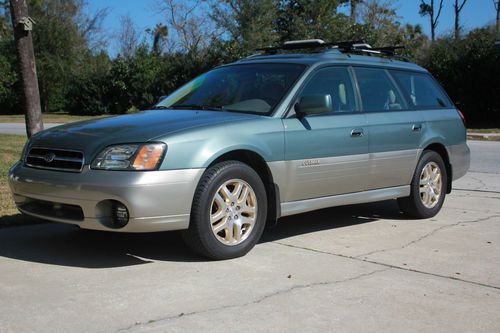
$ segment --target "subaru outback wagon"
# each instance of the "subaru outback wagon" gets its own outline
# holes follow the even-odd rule
[[[153,109],[140,113],[86,121],[59,126],[36,134],[27,142],[20,160],[9,171],[9,182],[16,205],[22,213],[53,221],[74,224],[86,229],[126,232],[146,232],[181,230],[188,246],[198,253],[213,259],[233,258],[246,254],[260,238],[266,224],[271,224],[281,217],[334,206],[397,199],[400,209],[411,217],[428,218],[438,213],[455,180],[467,172],[469,165],[469,151],[463,117],[440,86],[425,69],[394,57],[394,48],[375,48],[353,43],[326,43],[320,40],[286,42],[282,47],[262,49],[260,54],[212,70],[196,78],[159,102]],[[304,53],[292,53],[292,49],[311,49]]]

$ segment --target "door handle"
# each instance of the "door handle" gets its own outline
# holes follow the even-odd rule
[[[413,124],[412,129],[412,131],[416,132],[420,132],[422,129],[422,125],[420,124]]]
[[[362,137],[364,134],[363,129],[353,129],[350,134],[351,137]]]

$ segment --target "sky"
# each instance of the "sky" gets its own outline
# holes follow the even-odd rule
[[[109,13],[103,23],[103,27],[106,35],[112,37],[119,31],[120,25],[120,18],[126,15],[130,15],[139,30],[143,31],[149,27],[153,27],[158,23],[165,22],[165,14],[161,13],[158,7],[162,0],[88,0],[88,10],[92,12],[106,7]],[[493,24],[495,19],[495,14],[492,0],[468,0],[461,14],[461,24],[466,31],[477,27],[481,27],[488,24]],[[400,18],[401,23],[421,24],[426,34],[430,35],[429,17],[421,17],[418,12],[420,0],[394,0],[395,7]],[[449,33],[453,30],[454,18],[453,7],[454,0],[444,0],[444,4],[437,31],[437,35]],[[108,46],[109,51],[112,55],[116,54],[117,47],[116,43],[111,42]],[[346,13],[349,11],[348,5],[344,8],[339,10]]]

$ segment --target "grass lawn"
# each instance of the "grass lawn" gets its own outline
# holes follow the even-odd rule
[[[26,141],[26,137],[22,136],[8,135],[0,135],[0,141],[3,143],[0,146],[0,228],[7,226],[32,223],[36,220],[20,215],[16,208],[11,195],[7,181],[8,169],[20,158],[23,146]]]
[[[477,136],[468,136],[467,139],[469,140],[486,141],[500,141],[500,136],[481,137]]]
[[[43,121],[47,123],[67,123],[96,118],[105,117],[106,116],[78,116],[59,113],[44,113],[42,116]],[[0,115],[0,123],[24,123],[25,121],[24,115]]]
[[[480,129],[468,129],[468,132],[475,133],[500,133],[500,128],[488,128],[484,129],[478,128]]]

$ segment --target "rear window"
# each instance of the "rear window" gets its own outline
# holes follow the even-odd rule
[[[410,105],[415,107],[434,108],[443,108],[450,107],[451,104],[448,98],[436,82],[428,74],[399,71],[390,71],[408,98]]]

